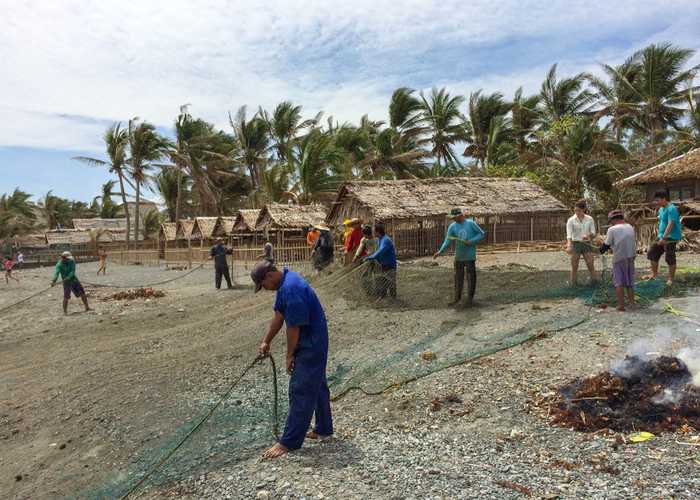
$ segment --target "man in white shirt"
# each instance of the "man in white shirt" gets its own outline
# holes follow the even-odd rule
[[[593,218],[585,213],[587,206],[585,200],[581,200],[576,203],[574,210],[574,215],[568,219],[566,226],[567,234],[567,242],[566,251],[571,257],[571,267],[570,282],[571,286],[577,286],[577,281],[578,265],[582,256],[589,270],[592,282],[597,281],[597,275],[595,271],[593,254],[592,252],[594,248],[592,242],[596,235],[595,224]]]

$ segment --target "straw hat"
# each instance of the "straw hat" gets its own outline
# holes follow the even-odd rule
[[[361,224],[361,220],[358,218],[353,218],[349,220],[348,225],[357,225]]]
[[[62,252],[61,256],[64,257],[68,258],[72,258],[72,256],[71,252],[67,251],[63,251],[65,252]]]
[[[318,222],[314,227],[322,231],[330,231],[330,229],[325,223],[321,222]]]

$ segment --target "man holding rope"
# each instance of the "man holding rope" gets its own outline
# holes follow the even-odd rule
[[[328,334],[326,318],[323,308],[313,289],[300,275],[287,269],[280,271],[269,261],[258,262],[251,273],[256,293],[261,289],[276,290],[274,316],[260,345],[259,352],[263,355],[269,353],[271,342],[286,322],[287,348],[286,362],[287,372],[291,375],[289,386],[289,410],[283,434],[279,441],[263,454],[263,458],[271,459],[284,455],[289,451],[301,448],[305,438],[323,440],[333,435],[333,427],[329,391],[326,379],[326,368],[328,353]],[[313,415],[315,415],[315,428],[307,433]]]
[[[70,252],[64,251],[56,265],[51,286],[53,287],[57,282],[59,275],[62,279],[64,293],[63,302],[63,307],[64,315],[68,314],[67,309],[71,294],[72,293],[81,299],[87,312],[91,310],[89,306],[86,294],[80,282],[76,276],[76,264]]]
[[[472,305],[476,289],[476,243],[484,238],[485,233],[479,225],[472,219],[467,219],[460,208],[453,208],[450,213],[453,222],[449,225],[445,239],[433,258],[437,258],[441,254],[454,242],[455,246],[454,269],[454,300],[447,306],[455,306],[461,302],[466,271],[469,286],[467,303],[468,307]]]

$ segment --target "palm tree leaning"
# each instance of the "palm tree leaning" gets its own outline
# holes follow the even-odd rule
[[[461,96],[451,96],[444,88],[440,89],[433,88],[431,94],[427,97],[421,92],[422,116],[422,122],[426,129],[431,145],[431,152],[436,161],[433,176],[454,175],[462,172],[462,165],[452,149],[454,145],[466,139],[466,135],[463,124],[463,117],[459,110],[465,99]]]
[[[102,190],[101,194],[93,199],[93,204],[99,208],[99,217],[109,219],[117,217],[119,210],[119,206],[112,201],[112,197],[119,193],[113,192],[116,182],[117,181],[111,179],[102,185]]]
[[[121,128],[121,123],[117,122],[108,128],[103,137],[106,148],[106,152],[108,161],[95,158],[82,156],[72,158],[92,166],[107,167],[110,173],[116,174],[119,182],[120,193],[125,213],[126,223],[126,244],[128,249],[130,245],[131,221],[127,203],[125,185],[128,181],[126,156],[129,139],[127,130]]]
[[[147,122],[139,122],[138,118],[129,120],[128,131],[129,157],[127,161],[129,166],[128,173],[133,180],[135,187],[135,225],[134,236],[137,241],[140,237],[140,205],[141,187],[147,182],[148,172],[152,167],[153,163],[165,155],[169,143],[155,131],[155,126]],[[128,213],[128,205],[124,208]]]
[[[35,205],[30,201],[31,195],[17,188],[10,194],[3,194],[0,197],[0,238],[10,237],[18,233],[22,233],[28,231],[34,227],[36,220]]]

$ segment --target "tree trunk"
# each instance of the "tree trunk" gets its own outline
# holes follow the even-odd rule
[[[140,181],[136,181],[135,206],[135,230],[134,235],[135,241],[139,241],[140,237]]]
[[[117,170],[120,187],[120,192],[123,204],[126,220],[126,246],[128,251],[130,245],[130,232],[131,228],[130,217],[125,191],[124,184],[123,174],[121,170]]]
[[[182,185],[182,169],[178,167],[177,184],[177,191],[175,211],[175,220],[170,222],[176,222],[180,220],[181,216],[181,207]]]

